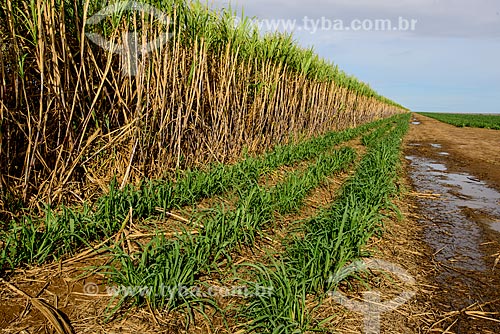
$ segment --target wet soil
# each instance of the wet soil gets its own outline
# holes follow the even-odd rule
[[[478,179],[488,182],[489,185],[500,191],[500,131],[496,130],[472,128],[461,128],[446,124],[430,118],[416,114],[412,123],[416,122],[421,124],[411,124],[411,128],[406,140],[408,144],[440,144],[444,152],[448,153],[447,165],[452,171],[457,172],[464,171],[475,175]],[[422,145],[419,150],[423,154],[431,156],[442,151],[436,151],[435,148],[429,145]],[[410,151],[408,155],[412,155]]]
[[[440,314],[439,321],[429,328],[429,332],[466,333],[500,333],[500,269],[498,263],[500,259],[500,131],[483,129],[457,128],[420,115],[414,115],[409,134],[406,139],[405,151],[410,179],[417,197],[416,202],[419,219],[416,221],[423,227],[422,236],[430,250],[428,259],[436,268],[429,280],[437,287],[431,297],[433,311]]]

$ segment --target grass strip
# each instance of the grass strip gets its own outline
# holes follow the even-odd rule
[[[328,291],[335,288],[335,284],[330,279],[348,263],[358,258],[369,255],[363,250],[370,237],[383,231],[384,210],[393,208],[391,197],[398,192],[395,185],[399,164],[401,140],[408,128],[409,114],[393,118],[393,128],[387,127],[381,136],[368,135],[364,141],[367,146],[368,151],[361,161],[354,176],[348,180],[342,188],[340,197],[332,205],[305,224],[305,234],[303,238],[294,238],[286,248],[286,252],[281,259],[273,261],[272,265],[256,264],[248,264],[250,269],[257,273],[255,282],[245,281],[251,288],[253,298],[239,312],[243,315],[242,323],[247,323],[246,330],[250,332],[263,333],[297,333],[320,330],[323,323],[330,319],[319,321],[312,316],[315,307],[320,305],[322,299]],[[263,286],[271,289],[274,293],[264,295],[257,293]],[[311,294],[317,297],[315,306],[311,306]]]
[[[339,132],[333,132],[301,142],[277,147],[259,157],[249,157],[233,165],[216,164],[207,170],[194,170],[178,171],[175,183],[170,180],[146,180],[137,187],[129,185],[120,191],[115,181],[111,183],[109,192],[97,200],[93,208],[86,204],[79,208],[70,208],[63,206],[57,212],[50,207],[46,207],[43,219],[26,215],[18,221],[11,221],[7,229],[0,233],[0,239],[3,244],[0,254],[0,277],[8,269],[14,269],[23,264],[40,264],[73,254],[84,246],[88,246],[94,241],[108,238],[118,231],[131,212],[134,220],[158,215],[163,216],[155,208],[162,208],[163,212],[188,205],[194,205],[201,200],[236,189],[246,189],[255,183],[260,177],[281,166],[290,166],[298,162],[315,158],[333,146],[354,138],[382,124],[384,119],[355,128]]]
[[[469,114],[460,114],[438,113],[428,113],[422,112],[418,114],[420,114],[437,120],[446,123],[459,127],[463,127],[486,128],[491,129],[500,130],[500,115]]]
[[[202,284],[198,279],[202,275],[218,269],[222,260],[231,261],[231,254],[240,244],[253,245],[257,234],[261,231],[262,227],[273,222],[275,212],[288,213],[302,206],[306,195],[333,173],[346,169],[354,161],[356,154],[352,148],[342,148],[331,153],[322,155],[304,171],[292,174],[282,183],[268,189],[261,186],[255,181],[250,188],[242,190],[235,211],[226,211],[222,208],[214,208],[198,218],[204,227],[197,236],[185,232],[177,238],[168,240],[160,236],[154,238],[136,254],[130,255],[120,249],[114,250],[114,260],[112,264],[101,269],[114,284],[123,287],[147,287],[147,294],[121,295],[116,305],[116,309],[124,305],[142,305],[146,300],[151,307],[175,309],[190,309],[195,305],[205,303],[195,294],[183,294],[181,289]],[[295,198],[293,207],[290,204],[291,198]],[[169,294],[162,293],[168,287]]]

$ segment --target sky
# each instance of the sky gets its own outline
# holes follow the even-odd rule
[[[500,0],[307,0],[212,0],[215,7],[226,7],[231,3],[231,8],[241,14],[242,7],[246,16],[255,17],[263,32],[273,30],[278,26],[280,31],[292,31],[296,41],[304,47],[312,46],[319,55],[333,62],[346,72],[369,84],[379,93],[415,111],[490,113],[500,113]],[[375,29],[377,20],[389,20],[392,27]]]

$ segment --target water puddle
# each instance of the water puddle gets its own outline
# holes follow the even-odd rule
[[[455,171],[456,168],[464,169],[453,158],[454,152],[447,153],[448,144],[442,145],[437,143],[418,142],[419,145],[409,145],[407,149],[410,175],[415,193],[418,210],[418,222],[423,227],[422,236],[431,249],[430,257],[434,265],[435,271],[432,275],[432,286],[436,286],[432,294],[432,310],[437,310],[444,318],[440,320],[440,327],[447,328],[444,332],[463,333],[500,333],[500,319],[497,315],[500,308],[500,278],[499,271],[500,263],[495,263],[495,259],[499,259],[500,223],[500,192],[491,187],[475,175]],[[490,314],[493,319],[475,318],[460,310],[470,310],[478,306],[480,311]],[[449,318],[449,314],[454,312],[458,315]]]
[[[412,121],[411,125],[412,124],[415,125],[419,125],[422,123],[418,121]]]
[[[495,222],[491,223],[491,228],[496,231],[500,233],[500,220],[499,222]]]
[[[421,193],[429,193],[432,199],[425,199],[425,195],[420,201],[422,205],[426,220],[430,224],[425,233],[426,241],[434,248],[436,260],[449,266],[465,270],[482,271],[488,270],[483,258],[483,254],[480,247],[483,240],[482,235],[484,230],[480,222],[485,223],[491,230],[500,231],[500,193],[489,187],[482,181],[466,173],[450,173],[445,164],[424,157],[414,156],[408,156],[405,158],[411,161],[413,182],[417,191]]]
[[[428,163],[428,167],[433,170],[436,171],[446,171],[447,169],[447,168],[444,164],[434,163]]]

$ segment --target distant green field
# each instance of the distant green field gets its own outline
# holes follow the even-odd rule
[[[459,127],[467,127],[486,128],[500,130],[500,115],[464,114],[433,113],[421,112],[419,114]]]

